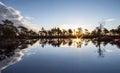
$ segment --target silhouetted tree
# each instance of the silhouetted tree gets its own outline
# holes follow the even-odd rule
[[[70,36],[71,36],[73,32],[72,31],[71,29],[68,29],[68,32]]]
[[[17,37],[18,33],[18,31],[17,27],[14,26],[13,22],[7,19],[2,21],[4,23],[0,25],[1,27],[1,34],[2,34],[4,38],[13,38]]]
[[[64,28],[62,31],[62,35],[64,36],[68,33],[67,32]]]
[[[43,27],[41,28],[42,36],[47,36],[47,32]]]
[[[52,36],[52,31],[49,30],[48,33],[49,36]]]
[[[115,36],[116,32],[116,30],[115,29],[111,29],[110,32],[111,34]]]
[[[117,32],[120,36],[120,24],[117,28]]]
[[[59,37],[61,33],[62,35],[62,33],[59,27],[57,28],[56,29],[57,34]]]
[[[109,30],[105,28],[103,30],[104,35],[108,35],[106,34],[109,33]]]
[[[85,29],[85,33],[84,31],[85,36],[89,36],[90,35],[90,31],[89,33],[88,29]]]
[[[23,26],[19,26],[18,29],[19,27],[19,36],[22,37],[26,37],[30,34],[27,33],[29,32],[27,28]]]

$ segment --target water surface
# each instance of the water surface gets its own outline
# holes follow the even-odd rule
[[[8,49],[14,49],[12,50],[7,50],[7,53],[6,51],[1,53],[0,56],[0,67],[1,73],[120,73],[120,45],[113,42],[105,42],[93,41],[88,39],[84,40],[80,39],[40,39],[42,40],[37,40],[27,41],[30,43],[26,43],[24,42],[20,45],[14,48],[9,48],[8,46]]]

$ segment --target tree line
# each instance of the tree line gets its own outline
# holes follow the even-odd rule
[[[19,26],[17,27],[13,25],[15,24],[11,21],[7,19],[6,20],[2,20],[2,24],[0,24],[0,39],[9,38],[7,39],[20,38],[27,38],[33,36],[37,36],[38,34],[32,30],[30,30],[27,28],[23,26]]]
[[[100,37],[98,36],[105,37],[110,37],[108,36],[115,37],[119,37],[120,35],[120,24],[117,28],[109,30],[106,28],[102,28],[102,29],[99,27],[97,27],[91,31],[90,31],[87,29],[83,29],[80,27],[79,27],[76,29],[66,29],[68,30],[64,29],[61,29],[58,27],[53,28],[49,30],[46,30],[46,29],[42,27],[39,31],[40,32],[36,32],[32,30],[30,30],[27,28],[23,26],[19,26],[17,27],[13,25],[15,24],[11,21],[7,19],[6,20],[2,20],[2,23],[0,25],[0,38],[11,38],[9,39],[14,38],[74,38],[78,37],[91,38]]]

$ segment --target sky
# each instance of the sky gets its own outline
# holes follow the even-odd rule
[[[107,29],[116,28],[119,24],[120,26],[120,0],[0,0],[0,1],[6,5],[11,7],[19,11],[24,18],[24,20],[30,23],[30,25],[34,26],[41,29],[41,27],[45,27],[43,28],[48,29],[54,27],[61,27],[66,29],[69,28],[74,28],[79,27],[86,28],[90,30],[94,29],[96,27],[100,25],[98,24],[104,22],[104,27],[109,28]]]

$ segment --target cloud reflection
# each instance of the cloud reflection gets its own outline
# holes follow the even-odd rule
[[[15,51],[16,51],[14,55],[10,57],[8,57],[0,62],[0,71],[1,71],[8,67],[9,66],[14,64],[20,61],[24,55],[21,50],[16,49]]]

